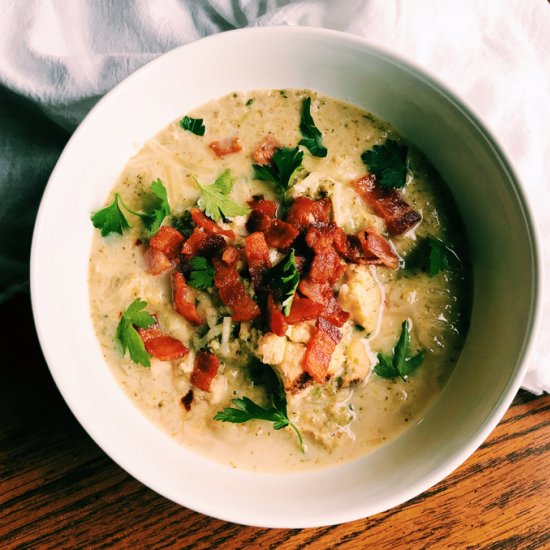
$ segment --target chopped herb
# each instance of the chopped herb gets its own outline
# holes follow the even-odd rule
[[[184,116],[180,121],[180,127],[195,134],[195,135],[202,136],[205,134],[205,127],[203,123],[203,119],[198,119],[192,118],[188,116]]]
[[[283,203],[286,204],[286,193],[293,184],[293,179],[297,171],[301,166],[304,154],[298,147],[292,148],[283,147],[275,150],[269,165],[262,165],[254,164],[253,166],[255,179],[269,182],[275,185],[278,193]]]
[[[452,252],[447,248],[443,242],[433,237],[428,237],[428,244],[429,248],[428,259],[427,272],[430,277],[433,277],[443,271],[448,270],[450,266],[449,259],[449,254]]]
[[[214,286],[214,277],[215,271],[211,262],[206,257],[197,256],[192,258],[190,262],[191,270],[188,280],[188,284],[193,287],[202,290],[206,290]]]
[[[420,241],[418,245],[406,255],[405,264],[406,269],[419,270],[425,271],[430,277],[434,277],[441,272],[449,270],[455,265],[461,263],[456,253],[443,242],[435,237],[429,236]]]
[[[327,149],[323,146],[322,139],[322,133],[316,126],[310,112],[311,104],[311,98],[309,97],[303,99],[302,104],[300,126],[300,130],[303,137],[299,144],[305,146],[315,157],[327,157]]]
[[[203,186],[195,179],[195,181],[201,191],[201,195],[198,201],[198,206],[210,217],[216,221],[222,220],[222,217],[228,218],[232,218],[236,216],[249,214],[250,210],[248,207],[234,203],[229,197],[233,184],[233,180],[229,168],[223,172],[218,177],[211,185]]]
[[[183,236],[187,238],[193,233],[195,226],[189,211],[185,211],[181,214],[176,216],[172,216],[171,221],[171,225],[180,232]]]
[[[291,249],[290,254],[273,267],[267,270],[264,274],[264,281],[279,295],[284,315],[289,315],[300,278],[295,259],[295,250]]]
[[[130,227],[130,226],[119,206],[119,200],[120,196],[116,192],[113,202],[106,207],[96,212],[91,216],[91,220],[94,226],[95,227],[101,230],[101,235],[105,237],[110,233],[117,233],[122,235],[124,230]]]
[[[144,344],[135,327],[143,328],[147,328],[156,322],[155,318],[145,311],[143,311],[148,304],[138,298],[128,306],[121,317],[115,335],[115,340],[120,347],[123,356],[128,349],[131,358],[135,363],[140,364],[146,367],[150,367],[150,355],[146,350]]]
[[[374,366],[374,372],[379,376],[383,378],[393,378],[400,377],[404,380],[415,370],[420,366],[424,359],[424,352],[420,352],[414,356],[410,356],[410,339],[408,322],[404,321],[399,339],[393,350],[393,357],[378,353],[377,357],[379,362]]]
[[[303,442],[301,434],[297,427],[288,419],[287,406],[285,392],[279,379],[271,367],[262,364],[254,365],[254,383],[264,386],[269,399],[270,405],[266,408],[262,407],[246,397],[233,399],[232,403],[235,407],[227,407],[217,413],[213,418],[218,421],[236,423],[243,423],[252,420],[264,420],[272,422],[274,430],[279,430],[289,426],[294,430],[297,436],[301,450],[304,452]]]
[[[248,108],[249,107],[253,104],[254,100],[254,98],[251,98],[247,100],[245,104]]]
[[[376,145],[370,150],[366,150],[361,156],[362,161],[366,164],[370,171],[376,175],[380,186],[384,188],[401,188],[405,185],[407,170],[407,146],[399,143],[393,140],[387,140],[383,145]]]
[[[154,235],[159,229],[165,217],[170,215],[171,213],[170,207],[168,201],[167,192],[161,180],[157,179],[151,183],[150,188],[155,196],[153,200],[147,209],[147,211],[143,213],[134,212],[124,205],[128,211],[140,217],[149,235]]]

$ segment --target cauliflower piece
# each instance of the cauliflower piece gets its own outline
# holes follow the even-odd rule
[[[314,329],[314,321],[305,321],[294,325],[290,325],[285,333],[288,339],[292,342],[302,343],[307,344],[311,338],[313,327]]]
[[[268,333],[258,339],[258,355],[260,360],[264,363],[271,365],[275,365],[280,364],[283,360],[285,352],[286,338],[283,336],[278,336],[272,333]]]
[[[346,386],[366,380],[370,373],[371,365],[371,361],[365,345],[364,339],[355,337],[351,339],[346,350],[346,364],[342,376],[342,385]]]
[[[341,307],[350,313],[350,319],[354,322],[362,326],[368,333],[372,333],[376,330],[383,302],[384,297],[382,288],[374,276],[370,266],[356,265],[349,265],[344,272],[344,281],[340,288],[337,300]]]

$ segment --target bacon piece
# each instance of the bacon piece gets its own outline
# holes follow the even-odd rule
[[[149,240],[149,246],[162,252],[171,260],[175,259],[179,253],[183,242],[185,238],[179,231],[172,227],[168,226],[162,226],[153,237]]]
[[[180,341],[170,336],[166,335],[161,332],[159,324],[156,323],[145,329],[141,328],[136,329],[141,338],[148,353],[152,356],[163,361],[170,361],[182,358],[189,352],[188,348]]]
[[[238,273],[234,266],[228,266],[219,259],[214,258],[213,263],[215,271],[214,283],[218,291],[220,298],[223,303],[234,311],[232,318],[237,322],[243,322],[250,321],[261,314],[259,307],[247,293]]]
[[[207,235],[205,239],[199,243],[196,249],[196,255],[210,258],[216,255],[226,247],[226,242],[223,236],[219,235]]]
[[[300,231],[307,229],[312,223],[328,223],[330,219],[332,204],[329,198],[325,198],[316,201],[305,197],[298,197],[291,206],[288,213],[286,221],[294,226]]]
[[[195,256],[198,252],[205,241],[207,237],[206,232],[201,228],[196,227],[193,232],[189,237],[183,244],[181,251],[182,254],[190,256]]]
[[[327,373],[334,350],[342,338],[342,334],[335,326],[325,319],[319,318],[316,324],[316,330],[307,345],[303,364],[303,368],[318,384],[324,384],[327,380]]]
[[[181,398],[181,403],[182,403],[186,411],[190,411],[192,403],[193,403],[194,395],[192,388]]]
[[[193,369],[190,380],[193,385],[206,392],[210,391],[210,386],[218,371],[219,367],[219,359],[213,354],[207,351],[199,351],[196,356]]]
[[[361,245],[366,258],[365,257],[367,263],[384,265],[392,269],[397,269],[399,266],[399,258],[397,254],[392,248],[388,241],[374,231],[367,231],[365,230],[358,233],[357,236]]]
[[[275,151],[281,147],[280,143],[271,135],[266,135],[255,150],[252,155],[254,160],[257,164],[264,165],[269,164]]]
[[[223,138],[223,139],[214,141],[209,144],[209,146],[215,153],[220,159],[227,155],[236,153],[240,152],[242,148],[239,137],[234,136],[234,137]]]
[[[205,215],[199,208],[193,208],[189,211],[191,212],[191,216],[196,225],[202,228],[208,233],[215,235],[221,235],[225,236],[231,240],[235,240],[235,235],[233,231],[224,229],[217,224],[212,220]]]
[[[229,266],[235,266],[241,258],[241,251],[234,247],[230,246],[225,249],[221,257],[222,261]]]
[[[329,282],[333,284],[338,280],[344,268],[340,261],[334,245],[336,237],[339,233],[339,228],[333,223],[327,224],[319,224],[314,226],[310,226],[306,234],[306,244],[315,251],[315,255],[310,265],[309,278],[316,283],[322,283]]]
[[[293,325],[308,320],[316,319],[322,313],[325,308],[323,304],[315,302],[307,298],[302,298],[297,294],[295,294],[293,300],[291,309],[288,316],[285,318],[287,323]]]
[[[259,211],[265,214],[272,219],[276,219],[279,206],[277,202],[261,198],[261,197],[255,197],[248,202],[249,207],[253,210]]]
[[[307,278],[303,278],[300,282],[298,289],[303,295],[312,300],[323,305],[325,310],[319,316],[328,320],[336,326],[341,327],[350,318],[350,313],[342,309],[334,296],[333,289],[329,283],[317,283],[313,282]]]
[[[370,173],[352,181],[351,185],[374,210],[380,216],[385,220],[390,233],[394,235],[398,235],[403,233],[412,227],[421,220],[420,214],[413,209],[403,198],[401,194],[395,189],[384,189],[379,186],[375,175]]]
[[[300,232],[297,229],[289,223],[276,219],[271,222],[265,233],[265,238],[269,247],[276,248],[279,250],[288,250]]]
[[[147,248],[144,253],[145,260],[147,267],[146,269],[148,273],[154,275],[158,275],[172,268],[173,264],[171,260],[162,252],[155,248]]]
[[[260,210],[252,210],[246,223],[246,228],[250,233],[257,232],[266,232],[274,219],[272,218]]]
[[[203,320],[197,311],[195,305],[187,300],[188,288],[184,276],[179,272],[173,273],[171,278],[173,295],[173,301],[176,311],[187,320],[196,326],[200,325],[204,322]]]
[[[259,232],[255,232],[245,238],[245,253],[251,278],[256,289],[261,286],[263,273],[272,266],[269,255],[269,249],[263,233]]]
[[[277,308],[272,294],[270,293],[267,299],[267,303],[268,321],[271,332],[272,332],[278,336],[284,336],[288,327],[288,324],[285,317],[281,311]]]

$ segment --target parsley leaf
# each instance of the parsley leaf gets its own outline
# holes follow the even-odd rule
[[[289,426],[294,430],[297,436],[301,450],[304,452],[302,435],[296,426],[289,420],[287,410],[286,397],[280,381],[272,368],[267,365],[258,365],[255,371],[255,379],[259,385],[264,385],[271,402],[271,406],[267,408],[262,407],[246,397],[231,400],[234,407],[227,407],[217,413],[214,417],[215,420],[234,423],[243,423],[252,420],[263,420],[273,422],[273,429],[279,430]]]
[[[104,237],[111,233],[117,233],[122,235],[124,230],[130,227],[130,226],[119,206],[120,195],[116,193],[113,201],[110,205],[96,212],[91,216],[91,220],[94,226],[95,227],[101,230],[101,235]]]
[[[433,277],[439,273],[450,268],[449,255],[450,251],[443,242],[433,237],[428,237],[428,245],[429,249],[428,256],[427,272],[429,277]]]
[[[141,364],[146,367],[150,367],[150,355],[146,350],[144,344],[135,327],[146,328],[150,326],[156,322],[155,318],[147,312],[143,310],[148,304],[138,298],[128,306],[121,317],[115,335],[115,340],[119,345],[124,356],[128,349],[131,359],[136,363]]]
[[[253,164],[254,174],[254,178],[262,181],[266,181],[275,184],[278,193],[281,197],[284,204],[286,201],[286,193],[293,184],[292,181],[296,172],[302,164],[304,154],[298,147],[292,148],[283,147],[275,150],[269,165],[261,165]]]
[[[215,271],[211,262],[206,257],[196,256],[190,260],[191,270],[187,283],[193,287],[202,290],[206,290],[214,286],[214,277]]]
[[[167,192],[161,180],[158,179],[151,183],[150,188],[156,197],[149,207],[147,212],[143,213],[138,213],[128,210],[141,218],[149,234],[152,235],[158,231],[165,217],[171,214],[170,207],[168,201]]]
[[[376,145],[370,150],[365,150],[361,156],[362,161],[368,166],[369,170],[377,176],[379,185],[383,188],[401,188],[405,185],[407,170],[407,146],[399,143],[393,140],[387,140],[383,145]]]
[[[299,144],[305,146],[315,157],[327,157],[327,149],[323,146],[322,139],[322,133],[316,126],[310,112],[311,104],[311,98],[309,97],[303,99],[302,104],[300,126],[300,130],[303,137]]]
[[[198,119],[192,118],[188,116],[184,116],[180,121],[180,127],[195,134],[195,135],[202,136],[205,134],[205,127],[203,123],[203,119]]]
[[[233,180],[229,169],[227,169],[218,176],[218,178],[210,185],[202,186],[195,177],[195,182],[201,191],[201,195],[198,201],[198,205],[208,216],[216,221],[220,221],[222,217],[231,218],[236,216],[249,214],[250,210],[248,207],[234,203],[229,197],[233,184]]]
[[[295,259],[295,250],[291,249],[290,254],[273,267],[267,270],[264,274],[264,281],[274,290],[280,294],[280,298],[284,315],[289,315],[293,301],[300,279]]]
[[[379,362],[374,366],[374,372],[382,378],[393,378],[400,377],[404,380],[415,370],[422,364],[425,356],[423,351],[413,356],[410,355],[410,339],[408,321],[403,321],[402,326],[401,333],[398,341],[393,350],[393,357],[378,353],[377,357]]]

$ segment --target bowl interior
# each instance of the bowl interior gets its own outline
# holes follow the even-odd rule
[[[417,70],[366,45],[362,40],[338,33],[302,28],[269,28],[224,33],[172,51],[131,76],[98,104],[73,136],[52,175],[37,220],[32,253],[32,291],[35,320],[46,359],[63,396],[85,429],[114,460],[148,486],[178,503],[219,518],[252,525],[278,527],[305,527],[338,523],[380,512],[415,496],[444,477],[473,452],[499,420],[521,382],[522,365],[534,317],[536,297],[536,255],[531,226],[518,185],[497,147],[471,115],[447,92]],[[273,475],[234,470],[209,461],[176,444],[137,410],[118,386],[104,362],[90,321],[87,282],[88,258],[93,230],[89,214],[100,206],[130,156],[152,135],[191,109],[231,91],[265,88],[308,88],[358,104],[387,121],[424,151],[450,187],[464,219],[471,249],[475,286],[471,328],[460,361],[444,392],[422,421],[395,441],[351,464],[307,474]]]

